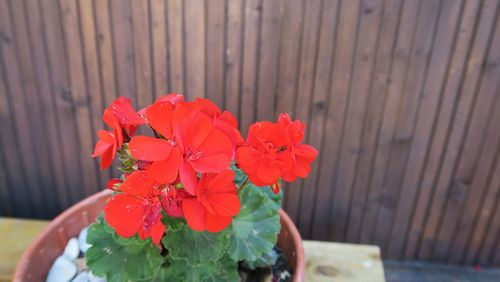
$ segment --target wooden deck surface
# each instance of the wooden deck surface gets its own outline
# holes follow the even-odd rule
[[[304,241],[304,246],[307,260],[306,281],[320,282],[325,281],[362,281],[381,282],[385,281],[383,266],[381,261],[379,248],[375,246],[359,245],[311,241]],[[16,264],[22,253],[28,245],[45,226],[48,221],[26,220],[20,219],[0,218],[0,234],[2,234],[0,241],[0,282],[4,282],[11,281],[15,268]]]

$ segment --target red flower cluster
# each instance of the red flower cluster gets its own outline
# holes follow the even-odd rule
[[[305,144],[301,144],[304,137],[304,124],[297,120],[291,121],[290,116],[285,113],[280,115],[278,123],[264,122],[258,122],[250,126],[247,138],[246,143],[238,147],[237,152],[237,163],[253,183],[259,186],[271,185],[274,189],[275,193],[279,192],[278,180],[281,178],[286,181],[294,181],[297,177],[301,177],[305,178],[309,173],[311,169],[310,163],[315,159],[318,153],[312,146]]]
[[[208,100],[199,98],[187,103],[181,94],[169,94],[161,97],[151,105],[136,113],[129,100],[125,98],[116,99],[104,112],[103,119],[112,130],[111,132],[102,130],[98,132],[99,138],[92,157],[101,156],[101,168],[105,169],[111,165],[117,151],[121,150],[121,154],[129,154],[135,163],[134,172],[127,174],[125,180],[112,179],[108,184],[108,188],[119,192],[108,201],[104,211],[106,221],[121,237],[130,237],[137,234],[141,239],[150,238],[158,244],[166,229],[162,221],[164,214],[171,217],[183,217],[192,230],[218,232],[227,227],[240,209],[240,202],[234,182],[234,173],[230,168],[231,163],[236,160],[238,165],[248,176],[251,181],[258,186],[271,185],[276,188],[279,177],[291,182],[298,177],[306,177],[311,168],[310,164],[317,155],[317,151],[309,145],[301,144],[304,133],[304,125],[299,121],[291,121],[287,114],[281,114],[278,123],[259,122],[250,126],[248,137],[245,143],[238,129],[236,118],[227,111],[222,112],[215,104]],[[154,137],[145,135],[133,136],[138,126],[144,124],[148,125],[154,133]],[[129,152],[121,145],[128,142]]]

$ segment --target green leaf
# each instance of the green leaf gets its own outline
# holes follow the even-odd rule
[[[185,223],[185,220],[182,218],[177,218],[169,216],[164,212],[163,211],[163,215],[162,220],[167,230],[167,233],[171,232],[178,231],[182,228]]]
[[[280,230],[279,207],[274,200],[269,197],[263,188],[257,187],[251,184],[240,190],[239,194],[242,205],[241,209],[238,215],[234,218],[230,228],[231,235],[227,252],[232,259],[236,261],[244,260],[250,262],[254,261],[261,257],[264,253],[270,252],[273,248],[277,241],[277,236]]]
[[[92,273],[99,276],[105,276],[108,282],[120,281],[141,281],[148,280],[155,277],[161,265],[165,259],[161,256],[160,251],[150,240],[140,240],[137,236],[130,238],[123,238],[113,233],[108,232],[109,227],[105,222],[99,221],[90,226],[87,239],[88,243],[92,245],[86,252],[86,257],[87,265]]]
[[[187,224],[182,224],[182,227],[177,230],[169,231],[163,239],[163,245],[167,248],[172,259],[177,260],[183,260],[191,266],[195,266],[217,261],[223,256],[228,243],[228,229],[217,233],[207,232],[199,232],[192,230]]]
[[[278,257],[277,253],[274,249],[269,252],[263,253],[260,257],[253,261],[247,261],[245,262],[246,266],[250,268],[251,269],[255,269],[259,267],[263,267],[270,266],[274,265]]]
[[[217,282],[236,281],[240,281],[237,263],[226,256],[217,261],[211,261],[205,264],[193,266],[186,264],[184,260],[171,260],[169,265],[166,267],[162,267],[155,281],[159,282],[162,281],[184,281]]]
[[[247,177],[245,173],[240,169],[236,167],[235,163],[232,163],[230,167],[230,169],[234,171],[235,173],[235,177],[233,181],[239,188],[240,183],[241,185]]]

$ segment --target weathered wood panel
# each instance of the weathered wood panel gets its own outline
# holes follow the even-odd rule
[[[79,199],[102,188],[110,175],[118,175],[118,171],[99,172],[98,161],[88,158],[96,140],[95,131],[102,126],[102,110],[117,96],[128,96],[138,109],[162,94],[172,92],[186,93],[188,98],[207,97],[237,115],[243,129],[256,120],[276,118],[280,112],[287,112],[307,123],[306,140],[318,148],[321,153],[308,179],[285,186],[284,205],[305,238],[375,244],[381,246],[383,258],[426,260],[455,263],[500,265],[500,98],[500,2],[496,0],[318,0],[310,1],[288,0],[162,0],[24,1],[0,0],[0,215],[41,218],[50,218]]]

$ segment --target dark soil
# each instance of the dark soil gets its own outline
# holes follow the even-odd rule
[[[240,276],[244,282],[262,282],[266,281],[279,282],[288,282],[292,280],[293,269],[289,265],[288,261],[281,249],[276,246],[274,250],[278,255],[278,256],[274,265],[270,265],[266,267],[259,267],[253,270],[247,267],[244,263],[240,263],[239,268]]]

